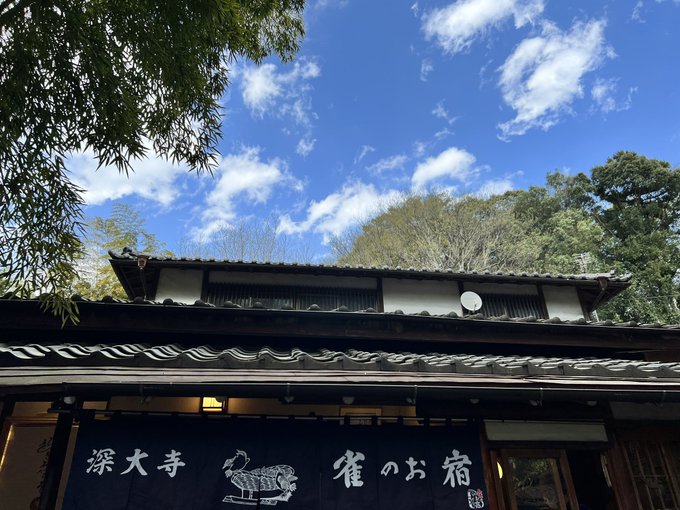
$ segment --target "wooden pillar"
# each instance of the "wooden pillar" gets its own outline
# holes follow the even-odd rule
[[[48,461],[46,468],[44,481],[38,508],[40,510],[55,510],[59,489],[73,421],[73,416],[72,412],[61,412],[58,417]]]
[[[6,397],[2,403],[2,407],[0,410],[0,456],[2,456],[4,451],[5,445],[6,440],[7,442],[9,431],[4,429],[7,421],[12,414],[14,409],[14,400],[10,397]]]
[[[11,397],[6,397],[3,401],[0,410],[0,433],[2,432],[5,421],[8,417],[12,415],[14,408],[14,401]]]
[[[483,420],[476,420],[480,440],[480,447],[483,466],[485,484],[487,491],[487,500],[489,508],[495,510],[504,510],[504,505],[502,501],[502,493],[497,492],[499,488],[498,479],[496,473],[497,469],[496,464],[497,460],[495,455],[493,455],[488,446],[486,431]]]
[[[607,466],[608,473],[612,486],[616,503],[617,510],[635,510],[637,507],[637,498],[633,486],[634,482],[630,474],[628,467],[628,463],[623,450],[623,446],[618,437],[610,432],[610,436],[612,444],[612,448],[606,452]]]

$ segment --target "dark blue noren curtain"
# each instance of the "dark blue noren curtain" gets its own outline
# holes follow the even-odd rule
[[[102,420],[86,419],[81,423],[63,510],[248,510],[252,507],[279,510],[316,509],[351,509],[420,510],[486,508],[487,504],[477,427],[471,426],[430,427],[394,425],[356,426],[294,420],[274,420],[187,418],[136,416]]]

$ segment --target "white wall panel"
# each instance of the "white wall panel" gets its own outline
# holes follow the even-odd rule
[[[393,279],[385,278],[383,282],[383,294],[384,310],[389,313],[399,309],[406,313],[416,313],[426,310],[432,314],[445,314],[453,311],[462,316],[458,286],[457,282],[447,281],[400,279]]]
[[[168,297],[177,302],[192,304],[201,297],[201,291],[203,275],[203,270],[162,268],[160,272],[155,301],[162,301]]]
[[[543,286],[543,292],[546,302],[546,306],[548,311],[549,317],[558,317],[563,320],[574,320],[585,317],[575,288],[567,286]]]

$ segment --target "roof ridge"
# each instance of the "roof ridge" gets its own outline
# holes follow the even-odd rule
[[[242,265],[254,265],[264,267],[283,267],[296,268],[354,270],[402,272],[406,274],[412,273],[419,274],[442,274],[469,276],[493,276],[523,278],[533,278],[579,280],[596,280],[602,277],[614,282],[627,282],[633,276],[628,273],[617,275],[614,269],[608,272],[598,273],[543,273],[536,271],[522,271],[456,270],[446,268],[410,267],[406,268],[399,266],[372,266],[340,264],[318,264],[276,261],[241,260],[192,257],[173,257],[154,255],[149,255],[148,260],[159,262],[185,262]],[[120,254],[110,250],[108,252],[112,260],[135,260],[138,255],[132,250],[126,247]]]

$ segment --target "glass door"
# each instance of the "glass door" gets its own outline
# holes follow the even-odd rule
[[[502,493],[503,501],[502,509],[510,510],[578,510],[578,506],[566,456],[565,450],[521,449],[505,449],[494,455],[497,466],[500,487],[498,492]]]

